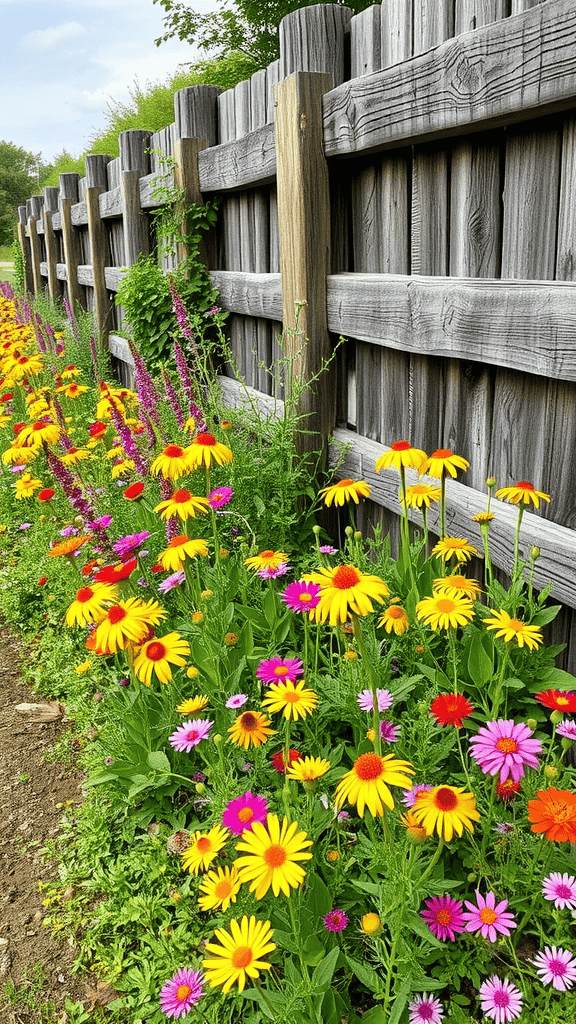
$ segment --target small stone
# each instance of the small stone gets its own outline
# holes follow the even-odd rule
[[[62,984],[64,984],[66,979],[64,974],[60,973],[57,978],[58,982]]]

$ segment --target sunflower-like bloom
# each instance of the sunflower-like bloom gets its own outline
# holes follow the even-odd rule
[[[479,556],[479,551],[464,538],[444,537],[433,548],[432,553],[439,555],[444,562],[453,558],[459,563],[467,562],[474,556]]]
[[[426,453],[422,450],[417,449],[412,447],[409,441],[401,440],[393,443],[390,449],[382,454],[375,463],[375,472],[380,472],[381,469],[394,468],[399,471],[403,468],[411,468],[418,469],[421,464],[426,458]]]
[[[437,449],[432,455],[425,459],[420,465],[418,469],[420,475],[427,475],[441,480],[447,472],[454,478],[457,474],[457,469],[467,470],[470,464],[468,461],[461,456],[453,454],[449,449]]]
[[[425,505],[428,509],[432,502],[437,502],[441,500],[441,489],[432,485],[420,483],[414,485],[406,486],[405,499],[401,490],[399,493],[399,499],[402,505],[405,502],[408,507],[416,508],[421,508]]]
[[[246,749],[250,746],[257,747],[266,742],[269,736],[276,732],[270,728],[271,722],[263,713],[255,711],[246,711],[239,716],[228,730],[232,742]]]
[[[182,855],[183,868],[193,874],[206,871],[209,866],[226,843],[229,837],[228,830],[219,825],[215,825],[207,833],[196,832],[191,836],[189,845]]]
[[[441,593],[422,600],[416,604],[416,615],[434,630],[441,629],[455,628],[459,626],[464,626],[473,618],[474,610],[471,600],[458,594],[452,598],[445,593]]]
[[[175,491],[171,498],[161,502],[155,507],[154,512],[160,512],[162,520],[168,520],[176,515],[181,521],[185,521],[192,517],[195,517],[196,512],[207,513],[210,507],[208,499],[196,496],[186,489],[180,489]]]
[[[61,428],[56,424],[48,420],[42,419],[26,424],[22,429],[18,435],[18,445],[29,444],[33,446],[40,446],[44,441],[48,444],[54,444],[59,440],[61,432]]]
[[[30,473],[23,473],[16,481],[14,485],[15,495],[17,499],[25,499],[23,498],[33,497],[35,491],[42,488],[42,480],[32,477]]]
[[[196,717],[209,705],[209,697],[205,695],[199,695],[186,700],[177,705],[176,710],[181,715]]]
[[[3,464],[8,465],[28,465],[37,458],[40,450],[39,446],[29,445],[24,445],[20,446],[14,443],[2,453],[1,459]]]
[[[271,964],[261,959],[275,949],[277,945],[271,941],[273,931],[269,921],[259,921],[254,917],[244,916],[239,923],[236,919],[230,920],[230,932],[216,928],[215,937],[222,945],[212,942],[206,943],[206,949],[214,957],[203,959],[202,964],[206,979],[211,988],[222,986],[222,993],[227,993],[237,982],[240,993],[244,990],[247,977],[254,980],[259,977],[260,971],[270,970]]]
[[[322,623],[328,619],[331,626],[346,622],[350,612],[360,616],[365,616],[373,611],[373,602],[382,603],[383,599],[391,594],[387,585],[377,576],[364,574],[353,565],[344,565],[334,568],[323,567],[316,571],[306,574],[305,580],[318,584],[321,588],[319,602],[309,617]]]
[[[474,828],[472,822],[479,820],[480,815],[476,808],[476,801],[473,793],[466,792],[461,788],[449,786],[438,786],[429,791],[421,791],[418,795],[413,810],[414,816],[418,822],[425,830],[428,837],[435,832],[446,841],[450,843],[455,831],[458,836],[462,836],[464,828],[473,833]]]
[[[303,679],[298,682],[288,679],[271,685],[262,703],[269,713],[282,712],[284,718],[288,720],[295,720],[305,717],[316,709],[318,702],[318,696],[313,690],[305,688],[306,684]]]
[[[191,538],[184,534],[176,536],[172,538],[167,549],[160,553],[158,560],[164,569],[168,571],[175,571],[181,568],[182,564],[186,558],[193,558],[199,555],[206,557],[208,554],[208,549],[204,540]]]
[[[389,786],[394,785],[408,790],[412,788],[412,782],[408,776],[414,774],[414,769],[409,761],[396,759],[391,755],[381,756],[372,751],[361,755],[356,760],[352,768],[340,781],[336,789],[335,808],[340,809],[346,800],[356,805],[358,814],[363,817],[366,806],[373,816],[383,816],[385,806],[393,811],[394,803]]]
[[[544,834],[549,841],[576,843],[576,794],[569,791],[551,788],[536,793],[536,798],[528,802],[528,819],[531,823],[531,831],[538,834]]]
[[[149,633],[149,629],[157,624],[160,619],[166,617],[166,614],[155,601],[144,602],[137,598],[133,597],[126,600],[121,601],[109,608],[103,618],[97,626],[91,639],[97,652],[115,653],[119,650],[124,650],[129,642],[141,643]]]
[[[481,592],[481,588],[477,581],[466,577],[456,573],[449,576],[445,576],[437,578],[433,581],[433,590],[435,594],[444,594],[450,598],[461,596],[465,597],[472,601],[476,599]]]
[[[410,625],[409,618],[404,608],[397,604],[391,604],[382,614],[378,620],[378,626],[383,626],[389,635],[393,632],[397,635],[401,635],[409,629]]]
[[[150,468],[151,475],[155,476],[160,474],[163,478],[172,480],[189,474],[194,467],[191,455],[190,447],[184,448],[176,444],[168,444],[163,450],[154,460]]]
[[[247,568],[257,571],[266,569],[275,570],[281,565],[288,562],[289,556],[286,552],[268,550],[263,550],[258,555],[247,558],[244,563]]]
[[[117,601],[118,592],[116,587],[109,584],[96,582],[79,589],[75,599],[69,607],[66,614],[66,621],[69,626],[80,625],[86,625],[101,618],[105,613],[106,606]]]
[[[314,758],[309,757],[305,757],[293,762],[288,768],[286,773],[287,777],[299,781],[306,783],[312,782],[324,776],[330,770],[330,762],[326,759],[318,757]]]
[[[186,657],[190,655],[190,646],[176,631],[158,638],[154,638],[142,646],[134,662],[134,671],[137,678],[146,685],[150,686],[153,671],[161,683],[167,683],[172,677],[171,665],[182,667],[185,663]]]
[[[70,382],[72,383],[65,384],[57,388],[56,391],[63,394],[67,398],[75,399],[85,393],[90,389],[87,386],[79,384],[75,382]]]
[[[67,452],[60,456],[61,461],[65,466],[74,465],[82,461],[92,458],[91,452],[85,448],[81,448],[71,447]]]
[[[201,910],[206,911],[218,909],[224,912],[228,909],[229,905],[236,902],[236,898],[241,886],[236,865],[233,863],[232,867],[218,868],[208,872],[203,878],[200,884],[198,903]]]
[[[298,862],[311,859],[313,855],[308,848],[312,846],[312,841],[307,838],[307,832],[298,831],[298,822],[289,823],[285,816],[281,825],[278,816],[269,812],[266,819],[266,828],[262,822],[254,821],[252,830],[244,832],[236,847],[237,851],[244,851],[245,855],[236,859],[235,864],[239,871],[240,881],[249,883],[250,891],[254,891],[256,899],[261,899],[271,887],[276,897],[280,892],[289,897],[291,888],[299,888],[307,874]]]
[[[506,611],[494,611],[492,617],[485,618],[484,622],[488,630],[497,630],[496,637],[502,637],[507,643],[515,639],[519,647],[527,646],[531,650],[538,648],[543,643],[543,635],[537,626],[526,624],[520,620],[509,616]]]
[[[532,504],[535,508],[539,508],[540,500],[550,502],[550,495],[540,491],[536,490],[532,484],[526,481],[520,481],[514,486],[502,488],[496,491],[496,497],[509,503],[527,505]]]
[[[203,465],[208,469],[213,461],[219,465],[233,461],[233,454],[230,448],[218,441],[212,434],[204,432],[198,434],[188,449],[192,463],[194,469]]]
[[[43,365],[43,359],[40,354],[36,354],[29,356],[23,354],[6,361],[6,371],[14,381],[22,380],[24,377],[33,376],[41,372]]]
[[[351,479],[344,479],[339,481],[335,484],[322,489],[319,493],[319,497],[323,497],[325,505],[328,507],[333,503],[337,506],[343,506],[345,502],[352,500],[358,505],[360,497],[369,497],[370,493],[370,487],[365,481],[355,481]]]

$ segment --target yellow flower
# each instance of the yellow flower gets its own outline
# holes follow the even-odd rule
[[[337,849],[331,849],[326,852],[326,857],[329,863],[337,863],[340,858],[340,855]]]
[[[227,842],[229,835],[228,830],[219,825],[216,825],[206,833],[196,832],[191,836],[189,845],[182,855],[183,868],[193,874],[206,871],[209,866]]]
[[[376,462],[374,471],[378,472],[382,469],[394,468],[399,471],[403,468],[411,468],[418,469],[421,464],[426,458],[426,453],[422,450],[417,449],[412,447],[408,441],[400,440],[393,443],[390,449],[381,455]]]
[[[42,488],[42,481],[36,478],[34,478],[28,473],[23,473],[20,477],[16,479],[14,486],[16,498],[20,500],[24,498],[33,497],[35,491]]]
[[[527,505],[531,504],[538,509],[540,500],[550,502],[550,495],[536,490],[532,484],[525,481],[521,481],[514,486],[502,488],[496,491],[496,497],[509,503]]]
[[[412,843],[419,844],[425,841],[428,836],[424,827],[418,821],[414,814],[414,810],[412,807],[404,814],[400,816],[400,822],[406,829],[407,834]]]
[[[246,559],[244,563],[248,569],[259,570],[269,568],[273,570],[277,569],[280,565],[288,561],[289,557],[287,553],[279,551],[265,550],[256,555]]]
[[[209,703],[209,697],[204,695],[200,695],[186,700],[177,705],[176,710],[178,713],[186,716],[193,716],[205,709]]]
[[[213,988],[221,986],[224,994],[230,991],[233,985],[237,983],[240,992],[244,991],[247,977],[253,980],[259,977],[260,971],[270,969],[271,964],[261,959],[277,947],[271,940],[274,934],[269,921],[258,921],[253,917],[244,916],[239,922],[235,919],[230,921],[230,934],[223,929],[216,929],[215,934],[221,945],[212,942],[206,943],[206,949],[214,958],[205,958],[202,962],[208,984]]]
[[[343,479],[335,484],[322,489],[319,493],[319,497],[324,497],[324,503],[328,508],[333,502],[337,506],[343,506],[345,502],[352,500],[358,505],[360,497],[369,497],[370,493],[370,487],[366,482],[360,481],[358,482],[351,479]]]
[[[80,625],[85,625],[98,619],[105,614],[106,607],[116,601],[118,596],[118,591],[116,587],[109,584],[96,582],[78,589],[75,599],[69,607],[66,616],[66,621],[69,626]]]
[[[14,443],[2,453],[1,459],[3,464],[8,465],[27,465],[36,459],[41,449],[37,446],[19,446]]]
[[[389,608],[384,611],[378,620],[378,626],[383,626],[388,634],[393,632],[397,635],[401,635],[409,629],[410,624],[408,616],[404,608],[397,604],[391,604]]]
[[[448,449],[437,449],[434,453],[422,462],[418,469],[420,475],[428,475],[441,480],[447,471],[452,477],[456,477],[458,468],[465,471],[469,466],[469,462],[461,456],[455,455]]]
[[[477,549],[464,538],[458,538],[444,537],[434,547],[432,553],[438,555],[445,561],[453,557],[460,563],[470,560],[474,556],[480,555]]]
[[[375,912],[371,912],[364,915],[361,919],[361,929],[364,934],[369,937],[373,937],[381,932],[383,928],[380,917]]]
[[[199,673],[199,670],[194,666],[189,666],[187,670],[186,671],[186,676],[191,679],[196,678]]]
[[[204,432],[197,435],[189,447],[190,455],[194,469],[203,465],[208,469],[213,461],[220,465],[233,461],[233,453],[227,446],[217,441],[212,434]]]
[[[208,549],[205,541],[200,539],[189,538],[186,534],[176,536],[171,539],[167,549],[160,553],[158,560],[165,570],[170,571],[176,571],[181,568],[186,558],[193,558],[199,555],[205,557],[208,555]]]
[[[453,628],[466,625],[473,617],[474,613],[473,604],[468,598],[458,595],[451,597],[443,592],[435,596],[421,600],[416,606],[416,615],[434,630]]]
[[[535,649],[542,644],[543,638],[541,631],[537,626],[526,624],[519,619],[510,617],[506,611],[494,611],[492,617],[485,618],[484,622],[488,630],[497,630],[496,637],[502,637],[507,643],[515,639],[520,647],[526,645],[530,650]]]
[[[305,575],[304,579],[319,585],[321,589],[318,605],[312,611],[310,617],[323,623],[328,619],[331,626],[346,622],[350,612],[362,617],[373,611],[373,601],[381,603],[384,598],[389,596],[390,592],[386,584],[377,576],[364,574],[352,565],[343,565],[335,568],[327,568],[323,567],[316,571]]]
[[[145,602],[133,597],[119,602],[108,609],[104,617],[99,623],[90,639],[97,653],[115,653],[119,650],[124,650],[129,642],[141,643],[148,634],[150,627],[157,625],[161,618],[165,618],[166,614],[155,601]]]
[[[195,517],[195,512],[207,513],[209,509],[209,503],[207,498],[194,496],[188,489],[180,489],[175,491],[171,498],[158,504],[153,511],[161,513],[161,518],[167,520],[175,516],[179,517],[181,521],[186,521],[191,517]]]
[[[420,508],[424,505],[429,509],[431,502],[437,502],[441,500],[441,489],[434,486],[420,483],[420,484],[411,485],[406,487],[405,501],[407,506]],[[403,505],[403,498],[402,491],[399,491],[399,500]]]
[[[149,470],[153,476],[160,474],[163,478],[172,480],[189,474],[194,467],[192,460],[190,447],[184,448],[176,444],[170,444],[164,448],[162,452],[154,460]]]
[[[489,526],[496,514],[489,512],[485,511],[481,511],[472,516],[472,520],[478,522],[481,526],[484,525]]]
[[[414,774],[414,770],[410,762],[396,759],[391,755],[381,756],[372,751],[359,756],[354,763],[353,767],[339,782],[336,791],[336,808],[340,809],[346,800],[357,806],[358,814],[362,817],[367,806],[373,816],[383,816],[385,806],[393,811],[394,805],[389,786],[393,785],[408,789],[412,788],[412,782],[408,776]]]
[[[481,592],[481,588],[476,580],[457,574],[438,578],[433,581],[433,589],[435,594],[444,594],[450,597],[465,596],[471,600],[475,600]]]
[[[298,823],[294,821],[290,824],[285,816],[281,825],[278,817],[274,814],[268,813],[266,821],[266,828],[262,822],[254,821],[251,831],[244,832],[236,847],[237,851],[242,851],[246,854],[236,859],[235,864],[238,868],[240,881],[249,883],[249,890],[255,892],[255,899],[261,899],[271,887],[276,898],[281,892],[290,897],[290,888],[299,888],[307,874],[298,862],[311,859],[313,855],[308,848],[312,846],[312,842],[303,831],[298,832]]]
[[[173,678],[170,665],[183,666],[186,658],[190,653],[189,644],[175,631],[161,637],[150,640],[142,646],[134,662],[134,671],[137,678],[146,685],[150,686],[153,671],[161,683],[166,683]]]
[[[247,750],[250,745],[257,747],[266,742],[269,736],[274,734],[275,730],[270,729],[271,721],[261,712],[246,711],[239,716],[228,730],[231,741]]]
[[[305,782],[312,782],[324,776],[330,770],[330,761],[319,757],[314,758],[306,757],[293,761],[286,773],[286,777]]]
[[[218,868],[207,873],[200,884],[198,903],[201,910],[205,911],[219,909],[223,912],[227,910],[230,904],[236,902],[236,898],[241,886],[236,867],[233,863],[232,867]]]
[[[44,441],[48,444],[56,443],[60,439],[61,430],[58,425],[46,420],[39,420],[30,423],[23,427],[18,436],[18,445],[22,445],[29,444],[33,446],[40,446]]]
[[[282,711],[284,719],[295,720],[305,717],[316,709],[318,701],[318,696],[314,691],[305,688],[305,680],[298,681],[286,680],[274,684],[270,686],[264,699],[261,704],[271,713]]]
[[[428,837],[435,832],[447,842],[451,842],[454,832],[461,836],[465,827],[470,832],[474,831],[472,821],[479,821],[480,815],[476,808],[476,803],[474,794],[457,787],[445,786],[438,786],[429,791],[421,791],[418,795],[413,809],[413,815],[417,821],[425,830]]]
[[[91,660],[87,660],[75,667],[75,672],[79,675],[86,673],[92,666],[93,662]]]

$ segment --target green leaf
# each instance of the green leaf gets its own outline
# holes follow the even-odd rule
[[[475,632],[472,636],[468,654],[468,662],[467,666],[469,675],[475,684],[480,687],[485,687],[492,677],[494,672],[493,658],[488,655],[484,647],[479,633]]]
[[[402,918],[410,930],[422,938],[428,943],[433,946],[441,949],[445,948],[445,944],[436,938],[430,930],[423,919],[416,913],[412,911],[407,911]]]
[[[340,956],[340,948],[334,947],[317,966],[313,972],[312,977],[312,987],[318,993],[326,991],[329,986],[335,971],[338,960]]]
[[[560,605],[553,605],[542,609],[535,615],[531,621],[530,625],[543,626],[553,621],[561,610],[562,606]]]
[[[169,760],[165,753],[161,751],[153,751],[148,754],[148,765],[154,770],[167,773],[171,773],[171,765]]]
[[[347,955],[346,962],[360,982],[371,991],[376,993],[382,991],[382,983],[378,975],[374,969],[358,961]]]
[[[399,1024],[400,1019],[412,988],[412,979],[409,975],[404,982],[397,995],[392,1006],[389,1020],[389,1024]]]

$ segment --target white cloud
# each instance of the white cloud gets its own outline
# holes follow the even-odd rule
[[[32,31],[23,36],[21,41],[24,49],[40,52],[61,48],[86,35],[86,29],[80,24],[76,22],[67,22],[60,25]]]

